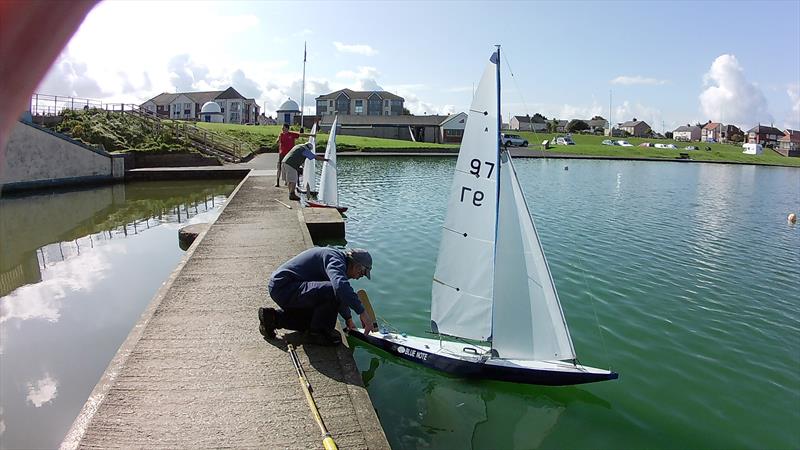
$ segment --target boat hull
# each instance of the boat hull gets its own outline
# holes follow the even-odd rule
[[[319,208],[333,208],[342,213],[346,212],[348,208],[346,207],[335,206],[329,205],[326,204],[313,201],[306,200],[306,206],[310,207]]]
[[[483,357],[490,349],[475,345],[408,336],[404,336],[393,333],[373,333],[366,336],[361,329],[347,331],[349,336],[370,344],[400,358],[437,370],[465,378],[502,381],[525,384],[559,386],[582,384],[617,379],[619,374],[610,371],[583,366],[561,361],[522,361]]]

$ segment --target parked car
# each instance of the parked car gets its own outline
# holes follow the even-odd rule
[[[669,148],[667,146],[667,144],[659,143],[657,143],[653,145],[655,146],[653,147],[661,149]]]
[[[686,146],[685,149],[688,150],[698,150],[700,149],[696,146]]]
[[[529,142],[521,137],[521,136],[513,134],[507,134],[503,133],[501,136],[501,141],[503,146],[518,146],[527,147]]]
[[[606,145],[613,146],[617,145],[616,141],[607,139],[602,141],[602,145]]]
[[[575,143],[570,136],[559,136],[554,139],[553,143],[557,145],[575,145]]]
[[[632,144],[631,144],[627,141],[623,140],[620,140],[616,141],[617,145],[625,147],[631,147],[634,145]]]
[[[666,144],[665,148],[672,149],[677,149],[677,146],[674,144]]]
[[[643,143],[639,144],[639,147],[651,147],[655,146],[651,143]],[[656,148],[659,144],[655,144]]]

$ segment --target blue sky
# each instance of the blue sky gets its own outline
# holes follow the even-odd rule
[[[561,119],[609,116],[609,91],[613,91],[613,120],[617,122],[637,117],[659,131],[690,122],[721,121],[748,128],[759,122],[800,129],[800,0],[773,2],[378,2],[181,2],[105,1],[94,9],[39,87],[41,93],[140,103],[163,91],[220,89],[232,85],[246,96],[256,98],[269,115],[288,97],[300,100],[303,42],[308,42],[306,106],[311,113],[315,96],[341,88],[362,89],[382,88],[404,96],[412,113],[448,113],[467,109],[473,88],[495,44],[502,44],[505,59],[515,74],[513,79],[503,63],[503,115],[540,113]]]

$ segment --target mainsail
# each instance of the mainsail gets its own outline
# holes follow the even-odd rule
[[[495,64],[489,64],[483,74],[471,105],[453,179],[432,288],[431,318],[433,331],[459,337],[481,340],[487,340],[491,337],[494,245],[495,241],[499,135],[497,99],[497,77]]]
[[[315,159],[306,159],[303,168],[303,181],[301,189],[307,192],[314,192],[316,189],[316,168]],[[314,136],[317,130],[317,125],[315,122],[310,133],[313,136],[309,138],[309,141],[312,145],[312,152],[316,153],[316,140]]]
[[[336,130],[339,117],[335,117],[328,138],[325,156],[326,161],[323,164],[320,181],[318,200],[323,203],[330,206],[338,206],[338,189],[336,159]]]

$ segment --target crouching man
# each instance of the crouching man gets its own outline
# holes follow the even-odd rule
[[[268,288],[271,297],[281,308],[277,310],[272,308],[259,308],[260,333],[267,339],[276,338],[275,329],[285,329],[301,331],[308,331],[310,340],[316,344],[336,346],[341,342],[341,334],[335,329],[337,313],[344,318],[349,329],[355,329],[355,324],[351,316],[351,309],[359,315],[366,334],[373,330],[372,322],[347,279],[358,279],[365,275],[369,280],[372,266],[372,257],[366,250],[360,249],[341,250],[327,247],[314,247],[303,252],[281,265],[270,277]]]

